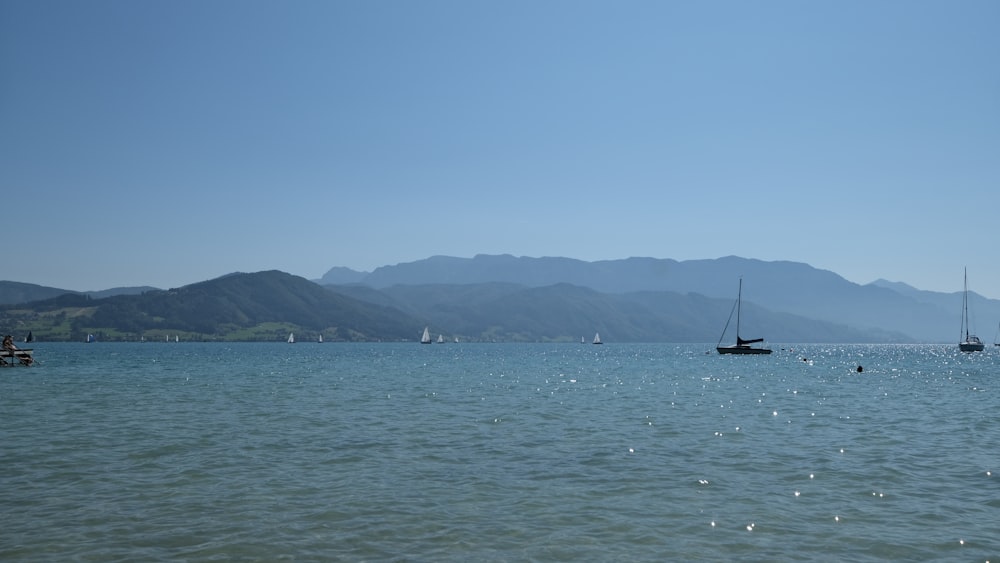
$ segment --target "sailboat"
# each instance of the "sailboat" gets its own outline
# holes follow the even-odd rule
[[[751,346],[751,344],[763,342],[763,338],[752,339],[746,340],[741,338],[739,333],[740,325],[741,297],[742,289],[742,276],[739,283],[738,297],[734,307],[737,316],[736,331],[736,344],[722,347],[721,342],[725,335],[732,317],[732,310],[716,349],[719,354],[771,354],[772,351],[768,348]]]
[[[967,269],[966,268],[964,282],[963,305],[962,338],[959,346],[962,352],[975,352],[984,350],[984,344],[977,336],[969,334],[968,309]]]
[[[439,334],[439,336],[437,340],[437,343],[444,343],[443,335]]]
[[[295,343],[294,334],[292,333],[290,333],[287,340],[288,343]]]
[[[318,343],[323,343],[323,337],[321,333],[318,337]]]
[[[429,327],[425,327],[421,338],[420,341],[422,344],[431,344],[432,342],[429,331]]]
[[[86,342],[88,343],[92,343],[95,342],[95,338],[93,334],[88,334],[86,338]]]
[[[603,343],[600,338],[599,333],[595,333],[595,336],[593,340],[593,344],[598,345],[603,344]]]
[[[28,335],[24,338],[24,343],[30,343],[34,342],[33,332],[29,330],[29,331]]]

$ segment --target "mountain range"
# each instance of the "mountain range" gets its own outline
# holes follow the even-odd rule
[[[962,294],[922,291],[902,283],[880,280],[864,286],[850,282],[834,273],[797,262],[771,262],[735,257],[686,261],[646,258],[588,262],[566,258],[535,258],[482,254],[472,258],[437,257],[360,272],[337,266],[315,281],[275,271],[231,275],[174,289],[128,288],[82,293],[13,282],[0,283],[0,331],[33,330],[36,337],[71,341],[97,331],[106,339],[159,338],[172,333],[203,340],[284,340],[293,330],[300,340],[323,336],[325,340],[413,340],[426,326],[450,339],[497,341],[578,341],[599,331],[605,341],[716,342],[732,309],[739,280],[743,279],[742,337],[766,336],[771,342],[955,342],[959,335]],[[1000,303],[970,292],[970,309],[991,327],[1000,316]]]
[[[695,293],[711,298],[734,299],[739,278],[743,278],[744,300],[776,313],[784,313],[867,331],[895,341],[899,338],[916,342],[957,342],[961,326],[962,292],[944,293],[919,290],[904,283],[881,280],[865,285],[853,283],[834,273],[799,262],[754,260],[732,256],[710,260],[679,261],[668,259],[640,258],[591,262],[562,258],[535,258],[504,255],[480,255],[472,258],[436,256],[420,261],[382,267],[368,273],[335,267],[317,282],[325,284],[362,284],[377,289],[403,285],[505,282],[537,287],[566,283],[605,293],[656,292]],[[986,320],[979,327],[996,327],[1000,316],[1000,303],[970,291],[970,309],[974,328],[977,320]],[[983,333],[987,340],[993,335]]]

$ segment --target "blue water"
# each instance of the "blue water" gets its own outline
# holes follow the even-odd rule
[[[841,560],[1000,561],[1000,349],[961,355],[954,346],[800,346],[765,357],[718,356],[709,345],[450,344],[37,344],[35,367],[0,369],[0,561],[108,561],[205,560],[484,561]]]

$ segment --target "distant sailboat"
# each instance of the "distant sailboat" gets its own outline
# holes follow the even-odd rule
[[[174,343],[179,342],[179,335],[175,335],[175,338]]]
[[[439,334],[439,336],[437,340],[438,343],[444,343],[443,335]]]
[[[323,343],[323,337],[321,333],[318,337],[318,343]]]
[[[965,352],[984,351],[984,345],[977,335],[969,335],[968,306],[967,272],[966,270],[965,276],[963,299],[963,312],[962,331],[964,335],[960,343],[960,351]]]
[[[24,339],[24,343],[30,343],[34,342],[34,339],[33,334],[30,330],[28,334]]]
[[[88,334],[85,341],[87,343],[91,343],[95,342],[95,338],[93,334]]]
[[[287,342],[291,344],[291,343],[295,343],[294,334],[292,333],[290,333],[288,337]]]
[[[716,349],[719,354],[771,354],[771,349],[760,347],[752,347],[751,344],[763,342],[763,338],[745,340],[741,338],[739,333],[740,327],[741,296],[742,290],[742,278],[740,278],[737,302],[733,305],[737,316],[736,329],[736,345],[722,346],[721,342],[725,335],[727,329],[732,318],[732,310]]]
[[[593,340],[593,344],[598,345],[603,344],[599,335],[599,333],[595,333],[595,336]]]
[[[432,342],[431,337],[429,331],[429,327],[425,327],[421,338],[420,341],[422,344],[431,344]]]

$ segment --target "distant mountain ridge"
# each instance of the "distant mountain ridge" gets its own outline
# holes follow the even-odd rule
[[[85,334],[96,333],[99,340],[132,340],[182,334],[185,340],[284,340],[290,331],[298,331],[301,339],[316,339],[322,333],[326,340],[347,340],[408,339],[421,322],[393,308],[368,304],[323,288],[303,278],[276,271],[249,274],[234,274],[169,290],[159,290],[97,298],[82,294],[68,293],[46,300],[0,307],[0,327],[21,327],[21,333],[31,329],[38,340],[81,340]]]
[[[599,330],[607,341],[712,341],[720,331],[742,276],[745,311],[756,311],[743,319],[748,332],[775,342],[958,342],[962,293],[925,292],[901,283],[882,280],[865,285],[854,284],[833,273],[796,262],[771,262],[737,257],[684,261],[644,258],[587,262],[571,259],[480,255],[470,259],[437,256],[415,262],[383,267],[369,273],[334,267],[327,277],[341,283],[320,285],[282,272],[237,273],[167,291],[150,288],[119,288],[100,292],[80,293],[13,282],[0,283],[0,329],[38,327],[34,334],[76,339],[82,330],[106,329],[117,339],[152,331],[174,330],[213,339],[271,339],[289,329],[349,340],[383,339],[408,340],[429,324],[434,331],[476,340],[577,340]],[[973,330],[988,342],[1000,316],[1000,303],[969,292]]]
[[[478,255],[472,258],[437,256],[413,262],[381,267],[369,273],[355,272],[359,283],[378,289],[397,285],[507,283],[536,287],[565,283],[614,294],[645,291],[669,291],[684,294],[693,292],[716,298],[733,298],[739,277],[744,278],[744,300],[772,310],[830,322],[860,329],[902,334],[920,342],[958,342],[961,295],[917,290],[907,285],[882,281],[865,285],[853,283],[830,271],[817,269],[803,263],[780,261],[769,262],[732,256],[717,259],[678,261],[670,259],[636,258],[590,262],[558,257],[531,258],[506,255]],[[970,308],[977,319],[989,319],[983,325],[992,327],[1000,317],[1000,302],[970,292]]]
[[[66,294],[88,295],[97,298],[101,298],[125,294],[137,294],[158,289],[150,286],[130,287],[120,287],[97,291],[76,291],[11,281],[0,281],[0,305],[23,303],[47,299]]]

